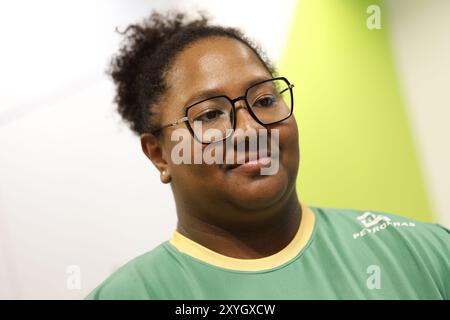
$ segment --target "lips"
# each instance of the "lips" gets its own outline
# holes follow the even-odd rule
[[[259,157],[258,154],[253,154],[245,153],[245,156],[240,156],[238,155],[237,159],[237,163],[229,164],[225,164],[225,170],[228,171],[233,170],[252,171],[269,165],[272,160],[270,152],[261,152],[263,155],[266,154],[265,156]],[[242,161],[244,163],[238,163]]]

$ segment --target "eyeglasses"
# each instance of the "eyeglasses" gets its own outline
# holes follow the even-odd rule
[[[253,85],[246,89],[245,95],[232,99],[224,95],[215,96],[195,103],[186,108],[184,117],[172,123],[165,125],[151,132],[154,134],[168,127],[175,126],[181,123],[185,122],[187,127],[194,139],[203,144],[208,144],[214,142],[225,140],[232,135],[236,128],[236,109],[235,104],[237,101],[244,100],[249,113],[256,122],[264,126],[278,123],[285,120],[291,116],[293,111],[293,85],[284,77],[278,77],[270,79],[264,80]]]

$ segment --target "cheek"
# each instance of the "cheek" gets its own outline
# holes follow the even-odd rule
[[[286,121],[286,125],[283,129],[283,140],[280,136],[280,141],[284,144],[289,145],[291,149],[298,149],[299,145],[298,143],[299,141],[299,136],[297,124],[294,118],[292,117]]]
[[[179,130],[170,136],[166,137],[165,141],[164,156],[169,165],[169,167],[173,177],[177,178],[177,180],[191,178],[203,178],[207,175],[210,179],[213,171],[217,169],[217,165],[209,165],[204,163],[203,157],[206,146],[193,139],[189,131],[186,129],[185,131]]]
[[[171,131],[165,136],[164,143],[164,155],[166,160],[171,167],[178,166],[183,166],[193,164],[195,160],[194,153],[199,150],[198,143],[194,143],[194,140],[191,135],[188,129],[183,128],[179,128]]]
[[[278,133],[278,143],[280,147],[285,150],[289,150],[293,149],[298,142],[298,130],[296,122],[291,117],[283,122],[271,128],[270,129],[271,140],[275,140],[272,142],[277,142],[276,139],[276,133]]]
[[[295,120],[291,116],[286,122],[284,126],[280,128],[279,133],[281,160],[283,164],[290,168],[297,170],[298,165],[299,161],[299,141],[298,128]]]

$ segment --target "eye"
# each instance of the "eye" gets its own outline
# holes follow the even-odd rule
[[[258,107],[269,107],[273,106],[276,102],[276,100],[277,100],[275,96],[269,95],[271,96],[265,96],[258,99],[257,99],[253,105],[253,106]]]
[[[223,112],[220,110],[214,109],[216,110],[210,110],[205,112],[201,115],[198,116],[194,119],[197,121],[207,122],[212,121],[218,119],[222,114],[223,116]]]

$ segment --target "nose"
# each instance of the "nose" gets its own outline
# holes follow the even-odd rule
[[[252,116],[247,108],[245,101],[241,100],[235,103],[235,109],[236,113],[235,116],[236,126],[236,130],[233,134],[233,143],[238,143],[239,139],[249,139],[244,134],[249,130],[255,130],[256,135],[259,131],[259,129],[265,129],[265,127],[258,123]]]

